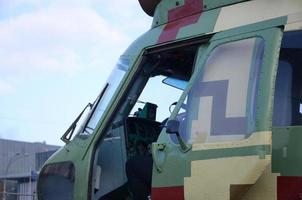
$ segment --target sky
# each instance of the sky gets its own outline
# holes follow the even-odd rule
[[[84,0],[0,0],[0,138],[34,142],[40,142],[44,141],[49,144],[64,145],[59,139],[88,102],[93,102],[103,86],[109,74],[119,57],[131,42],[150,28],[152,19],[143,12],[137,0]]]

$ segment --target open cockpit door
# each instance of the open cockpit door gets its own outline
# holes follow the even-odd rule
[[[153,143],[153,160],[154,164],[152,188],[152,200],[165,199],[206,199],[210,200],[225,199],[276,199],[276,174],[271,173],[271,146],[272,130],[271,126],[272,114],[273,91],[280,44],[283,32],[281,28],[270,28],[258,30],[248,26],[234,30],[218,33],[213,36],[209,43],[201,46],[195,64],[195,70],[170,119],[171,123],[168,122],[166,128],[162,132],[157,143]],[[272,180],[269,185],[265,185],[268,179]]]
[[[99,135],[99,139],[93,144],[94,150],[91,157],[91,166],[92,170],[90,183],[91,187],[90,194],[93,199],[124,199],[131,195],[128,188],[132,186],[137,188],[141,185],[129,181],[129,169],[127,172],[127,163],[138,158],[151,158],[151,144],[157,140],[160,133],[171,113],[184,89],[187,85],[194,70],[194,64],[198,50],[202,41],[199,40],[188,43],[177,43],[160,47],[156,47],[145,50],[135,66],[133,66],[119,93],[115,95],[113,107],[106,113],[107,117],[98,131]],[[138,161],[135,165],[138,169],[135,174],[143,174],[140,176],[148,176],[151,184],[152,164],[148,165]],[[145,195],[149,195],[150,185]],[[150,169],[148,173],[146,169]]]

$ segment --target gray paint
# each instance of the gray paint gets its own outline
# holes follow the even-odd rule
[[[233,117],[227,118],[226,115],[227,98],[229,81],[227,80],[220,80],[222,81],[199,82],[193,90],[193,94],[194,98],[198,98],[202,97],[211,96],[213,97],[212,113],[211,124],[211,135],[236,135],[245,133],[247,128],[247,117]],[[194,115],[194,119],[198,119],[198,115]],[[198,108],[195,109],[198,110]]]

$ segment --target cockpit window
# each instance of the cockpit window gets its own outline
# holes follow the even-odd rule
[[[124,184],[127,180],[125,176],[125,164],[127,160],[139,156],[150,156],[151,144],[156,141],[172,111],[183,92],[179,87],[185,87],[191,76],[194,69],[195,58],[199,45],[198,43],[188,46],[165,48],[146,51],[136,71],[125,87],[125,91],[119,100],[108,121],[106,128],[102,133],[96,146],[93,170],[95,178],[92,183],[93,199],[115,199],[105,195],[109,195],[115,192],[117,188],[123,188]],[[165,79],[174,81],[164,82]]]
[[[292,31],[284,34],[282,42],[277,73],[275,88],[274,103],[273,122],[273,126],[277,127],[288,126],[301,126],[302,124],[301,103],[302,105],[302,57],[301,59],[302,51],[302,31]]]
[[[129,59],[124,57],[121,57],[113,70],[110,75],[102,91],[97,99],[94,104],[91,112],[89,115],[87,120],[85,120],[83,127],[80,131],[79,136],[83,136],[92,134],[102,116],[103,116],[104,112],[112,98],[120,83],[127,71],[129,67]],[[84,137],[79,137],[82,138],[86,138]]]
[[[175,120],[180,121],[179,129],[179,133],[186,142],[191,143],[210,143],[242,140],[248,137],[254,129],[250,125],[255,123],[255,117],[256,101],[254,97],[257,96],[257,87],[260,68],[263,60],[264,50],[264,39],[255,37],[221,44],[213,49],[210,53],[197,80],[194,83],[187,96],[186,102],[184,102]],[[172,142],[178,143],[178,139],[174,135],[171,135]]]

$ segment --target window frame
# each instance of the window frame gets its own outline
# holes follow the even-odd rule
[[[181,107],[192,88],[195,82],[199,80],[199,77],[203,75],[205,64],[212,52],[214,50],[221,45],[228,43],[256,37],[263,39],[264,43],[263,58],[260,68],[256,92],[256,109],[254,113],[256,122],[252,123],[248,119],[248,131],[250,134],[244,139],[248,139],[254,132],[263,131],[272,131],[272,117],[275,79],[278,60],[280,48],[274,48],[275,45],[280,46],[281,41],[278,39],[281,33],[280,28],[269,28],[269,29],[253,31],[247,33],[235,35],[229,35],[225,32],[214,35],[208,44],[201,46],[199,50],[195,65],[195,70],[186,88],[180,98],[178,103],[170,116],[169,120],[175,119]],[[180,145],[173,142],[169,134],[167,134],[165,129],[163,129],[160,135],[161,141],[165,141],[173,144],[174,145]],[[251,89],[249,86],[247,100],[250,99],[249,94]],[[265,66],[269,66],[273,64],[273,67],[266,69]],[[280,33],[275,34],[277,30]],[[239,142],[243,140],[234,140]],[[269,51],[273,48],[273,52]],[[229,143],[233,141],[225,141]],[[250,104],[248,101],[247,106]]]
[[[98,148],[102,143],[104,139],[109,128],[117,114],[123,105],[125,97],[129,96],[128,92],[133,88],[133,85],[136,81],[138,76],[140,76],[142,70],[146,60],[146,57],[150,54],[188,46],[201,45],[204,41],[208,41],[210,38],[210,36],[207,37],[197,38],[187,41],[181,41],[176,43],[164,45],[154,46],[143,49],[138,56],[136,60],[130,63],[128,71],[122,80],[109,105],[105,111],[105,113],[99,121],[94,132],[90,138],[92,138],[85,153],[83,157],[89,152],[89,159],[90,171],[93,171],[94,165],[95,156]],[[88,195],[90,196],[93,195],[92,187],[89,187]],[[89,183],[92,183],[92,172],[89,175]],[[194,69],[196,60],[196,55],[195,57],[193,67],[193,71]],[[197,56],[198,50],[198,46],[196,49],[196,54]],[[89,147],[92,146],[92,148]]]

